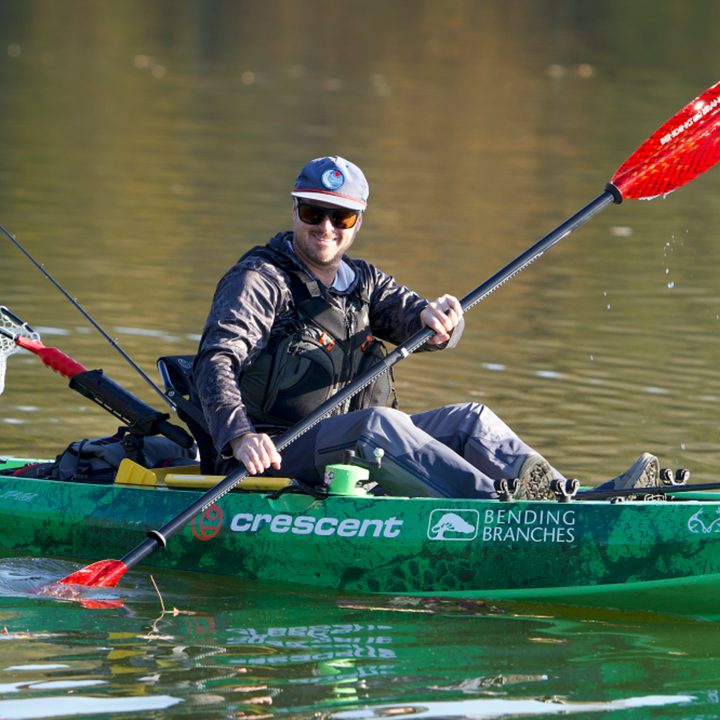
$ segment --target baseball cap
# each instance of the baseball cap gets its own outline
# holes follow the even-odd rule
[[[294,197],[303,199],[321,201],[349,209],[362,211],[366,210],[369,191],[369,187],[366,179],[360,168],[339,156],[314,159],[308,163],[297,176],[294,189],[291,193]]]

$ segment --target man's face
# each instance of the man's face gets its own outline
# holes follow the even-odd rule
[[[311,225],[302,221],[298,214],[298,200],[294,201],[293,208],[294,233],[293,246],[296,255],[311,269],[327,273],[331,270],[337,270],[341,262],[342,257],[351,246],[362,223],[362,214],[358,217],[357,221],[353,227],[345,230],[334,227],[328,215],[319,224]],[[338,209],[338,206],[314,200],[310,201],[300,200],[301,204],[308,204],[323,208]]]

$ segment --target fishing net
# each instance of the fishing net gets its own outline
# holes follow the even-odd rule
[[[0,306],[0,327],[3,331],[13,334],[10,336],[0,331],[0,395],[4,391],[7,362],[8,357],[21,349],[14,341],[12,335],[21,335],[32,340],[40,340],[40,335],[6,308]]]

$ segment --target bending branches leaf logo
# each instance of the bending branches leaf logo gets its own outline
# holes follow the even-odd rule
[[[478,535],[479,515],[476,510],[460,510],[438,509],[431,513],[428,529],[428,537],[433,540],[462,540],[467,541],[472,540]]]

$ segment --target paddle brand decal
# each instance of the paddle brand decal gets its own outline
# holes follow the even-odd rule
[[[486,542],[512,542],[523,541],[537,543],[570,543],[575,541],[574,528],[576,511],[559,509],[503,509],[487,508],[484,513],[484,524],[481,535],[481,539]]]
[[[194,536],[199,540],[204,541],[208,541],[214,538],[219,532],[222,526],[223,520],[223,513],[219,506],[212,504],[198,517],[193,518],[191,525],[191,529]]]
[[[285,514],[272,515],[263,513],[254,515],[249,513],[239,513],[233,517],[231,524],[231,530],[235,532],[256,532],[269,529],[270,532],[280,534],[289,532],[296,535],[307,535],[351,537],[379,537],[392,538],[400,536],[403,521],[392,517],[386,520],[376,519],[369,519],[361,520],[353,518],[340,519],[331,517],[316,518],[309,516],[301,516],[295,517]]]
[[[448,540],[467,541],[475,539],[478,533],[479,519],[479,514],[478,510],[446,509],[437,509],[431,512],[428,530],[428,537],[432,540]]]
[[[703,521],[699,516],[705,511],[702,507],[692,516],[688,522],[688,529],[693,533],[699,533],[708,534],[714,532],[720,532],[720,508],[718,508],[717,513],[718,517],[707,525]]]
[[[666,144],[709,114],[720,104],[720,98],[715,98],[708,104],[703,106],[702,102],[698,103],[695,107],[697,111],[693,116],[689,118],[683,123],[677,126],[669,133],[663,136],[660,141],[661,145]]]

